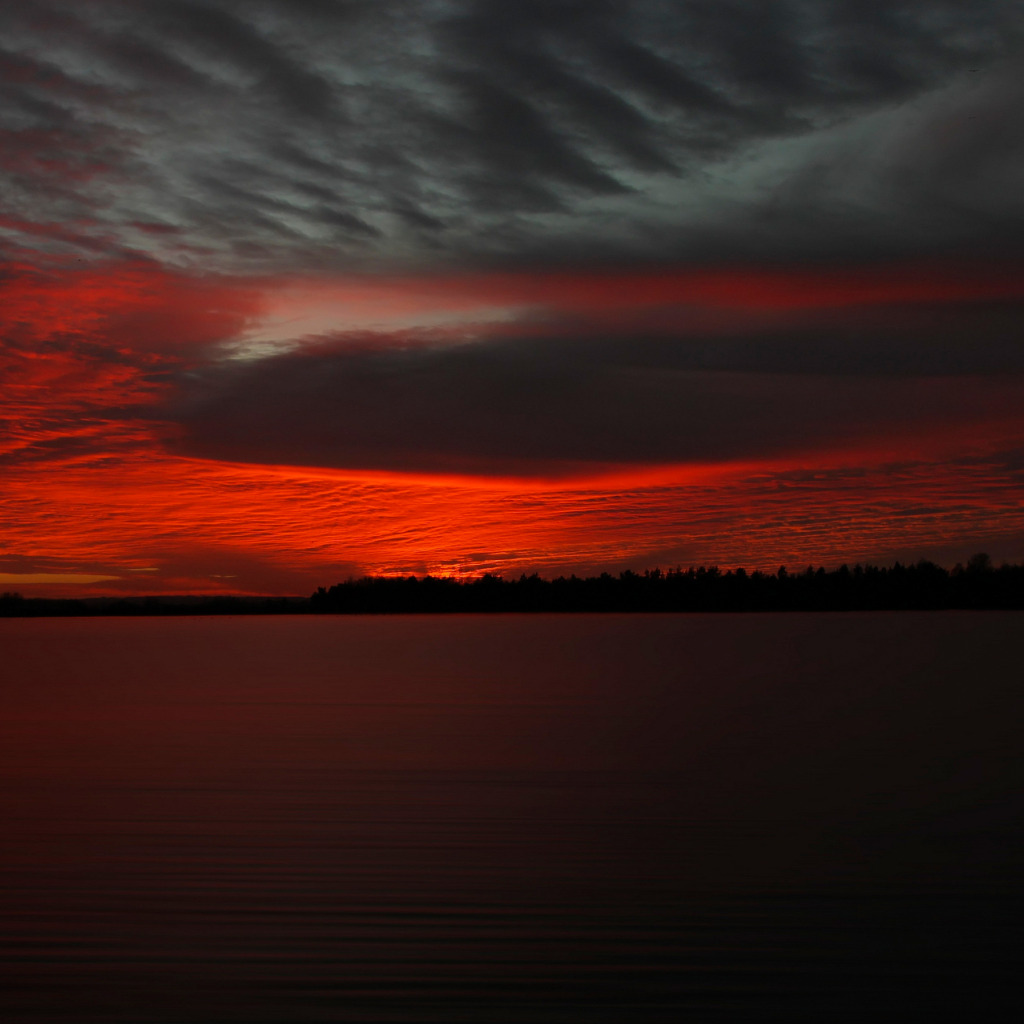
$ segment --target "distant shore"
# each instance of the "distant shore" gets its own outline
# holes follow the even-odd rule
[[[897,610],[1024,609],[1024,565],[993,565],[987,555],[979,554],[949,570],[928,561],[887,566],[859,565],[828,571],[810,566],[798,573],[782,568],[773,573],[705,567],[610,574],[583,578],[575,576],[545,579],[537,575],[508,579],[487,574],[469,581],[438,577],[361,577],[318,589],[310,597],[194,596],[97,597],[77,599],[33,598],[14,593],[0,594],[0,617],[230,615],[508,613],[842,611]]]

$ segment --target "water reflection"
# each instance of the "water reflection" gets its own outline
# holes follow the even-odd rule
[[[1019,964],[1021,893],[1017,878],[1022,796],[1017,737],[1023,698],[1013,680],[1014,645],[1022,615],[917,615],[63,620],[0,622],[0,650],[16,672],[5,688],[0,742],[3,950],[12,1021],[514,1021],[674,1020],[683,1010],[702,1020],[862,1019],[865,1012],[913,1015],[960,1000],[975,1013],[1009,993]]]

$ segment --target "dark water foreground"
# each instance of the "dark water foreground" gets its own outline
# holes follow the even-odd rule
[[[1017,993],[1023,941],[1022,612],[827,615],[340,617],[8,620],[0,623],[0,959],[0,1020],[91,1022],[522,1021],[740,1021],[925,1020],[952,1008],[968,1019],[991,1019]]]

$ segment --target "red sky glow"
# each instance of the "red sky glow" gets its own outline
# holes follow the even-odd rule
[[[122,0],[47,20],[42,2],[3,15],[0,245],[0,589],[39,595],[198,593],[301,594],[358,574],[577,574],[703,563],[751,568],[930,558],[949,565],[983,549],[997,560],[1024,561],[1024,284],[1020,35],[987,3],[965,29],[908,8],[901,29],[917,65],[857,70],[821,41],[852,31],[824,12],[815,31],[778,30],[807,75],[757,72],[744,42],[726,32],[705,50],[664,27],[660,5],[641,3],[614,31],[649,63],[617,62],[599,18],[559,57],[559,26],[526,9],[512,49],[481,7],[463,12],[490,55],[484,60],[427,4],[402,42],[369,10],[332,57],[322,44],[326,4],[281,13],[273,3],[211,0],[148,20]],[[386,80],[370,53],[408,70]]]

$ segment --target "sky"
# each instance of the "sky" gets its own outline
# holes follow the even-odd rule
[[[0,7],[0,588],[35,595],[198,593],[302,594],[359,574],[577,574],[698,564],[766,569],[929,558],[947,566],[984,550],[996,561],[1024,561],[1024,3],[1019,0],[617,0],[190,0],[26,0]]]

